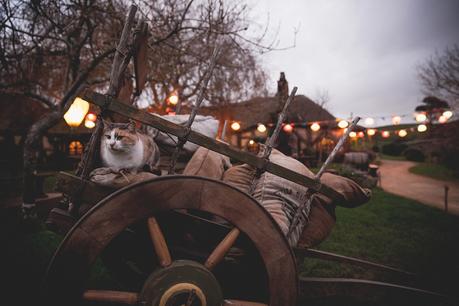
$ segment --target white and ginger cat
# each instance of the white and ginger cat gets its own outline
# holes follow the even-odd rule
[[[160,152],[158,146],[152,138],[136,130],[135,122],[123,123],[112,123],[104,120],[104,131],[101,142],[101,159],[104,166],[109,168],[116,172],[123,171],[127,171],[134,173],[141,171],[146,167],[151,171],[156,168],[159,162],[159,158]]]

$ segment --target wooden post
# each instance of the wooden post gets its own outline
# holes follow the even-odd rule
[[[444,187],[444,198],[445,212],[448,212],[448,195],[449,187],[450,186],[446,185]]]

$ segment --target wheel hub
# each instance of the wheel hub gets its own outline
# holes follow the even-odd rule
[[[218,306],[222,304],[223,299],[220,286],[213,274],[202,265],[196,262],[187,260],[179,260],[173,262],[170,266],[156,270],[150,275],[144,284],[140,296],[140,300],[145,302],[145,306],[180,306],[184,305],[189,306]]]

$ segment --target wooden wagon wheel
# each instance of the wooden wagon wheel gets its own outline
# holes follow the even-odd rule
[[[100,202],[79,220],[67,235],[56,252],[48,268],[43,291],[48,302],[52,304],[62,304],[77,303],[83,298],[87,300],[149,305],[177,305],[171,302],[188,297],[192,300],[177,302],[179,305],[265,305],[246,301],[219,300],[219,285],[212,273],[212,269],[219,263],[235,241],[240,231],[251,240],[261,257],[266,270],[269,294],[269,306],[282,306],[295,305],[297,294],[297,277],[295,259],[286,239],[273,219],[258,202],[246,194],[222,182],[199,177],[179,176],[167,176],[157,178],[126,187],[112,194]],[[90,290],[85,288],[91,265],[107,245],[128,226],[147,217],[153,245],[160,265],[145,282],[141,292],[129,292]],[[222,217],[235,226],[212,252],[204,264],[188,261],[176,261],[172,258],[160,227],[156,221],[155,214],[176,209],[191,209],[210,213]],[[180,281],[168,278],[168,271],[187,276]]]

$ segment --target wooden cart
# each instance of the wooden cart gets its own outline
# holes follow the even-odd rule
[[[302,262],[305,256],[354,264],[401,274],[411,278],[411,273],[369,262],[320,251],[291,248],[285,236],[271,216],[253,197],[223,182],[197,176],[172,175],[162,176],[115,190],[100,187],[88,180],[87,175],[94,166],[94,158],[97,153],[97,144],[102,129],[100,119],[82,161],[82,167],[77,176],[61,173],[59,187],[75,206],[70,215],[75,220],[48,267],[43,288],[44,297],[49,304],[78,305],[83,301],[137,305],[191,305],[292,306],[302,302],[304,297],[339,295],[371,295],[378,291],[397,297],[419,298],[447,304],[450,300],[446,297],[432,292],[398,285],[372,281],[298,277],[297,262]],[[83,97],[101,108],[103,114],[119,114],[178,137],[180,144],[189,141],[253,166],[262,171],[267,171],[307,187],[339,202],[340,194],[322,183],[272,163],[268,159],[235,149],[223,142],[209,138],[181,125],[177,125],[118,101],[114,90],[130,52],[123,52],[135,12],[135,6],[129,14],[113,65],[111,85],[107,96],[86,90]],[[119,282],[116,288],[88,288],[88,279],[91,265],[99,258],[106,264]]]

